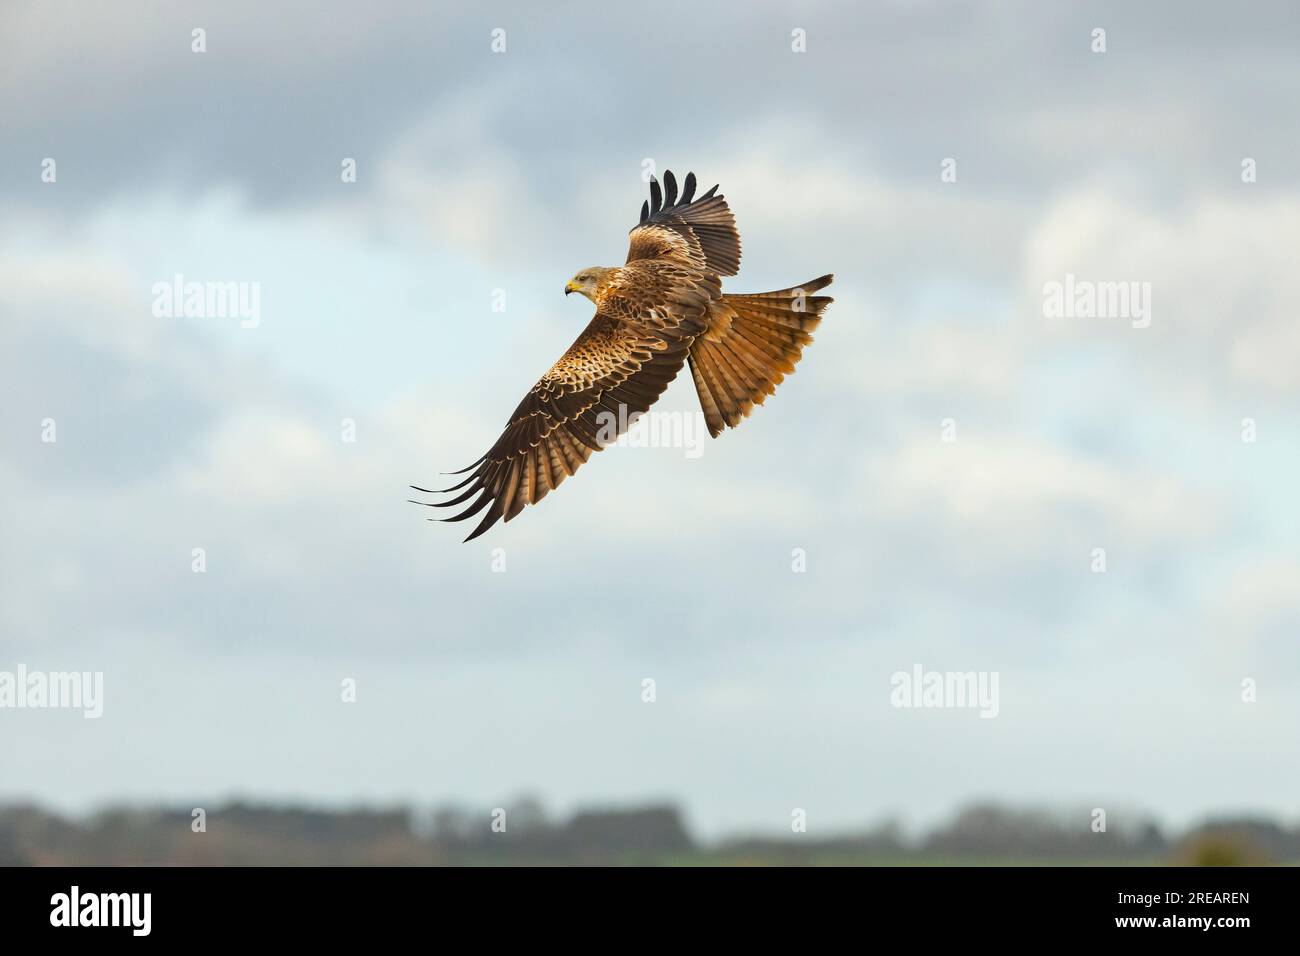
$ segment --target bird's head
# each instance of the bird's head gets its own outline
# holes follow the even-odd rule
[[[610,268],[600,267],[591,267],[579,271],[575,276],[566,283],[565,290],[566,296],[571,293],[576,292],[583,295],[594,302],[597,289],[607,274],[614,270]]]

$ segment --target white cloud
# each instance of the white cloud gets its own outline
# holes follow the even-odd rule
[[[1300,274],[1293,267],[1294,249],[1300,246],[1300,196],[1261,195],[1243,183],[1238,198],[1195,198],[1168,216],[1098,186],[1070,194],[1047,209],[1026,239],[1023,272],[1025,315],[1042,315],[1043,283],[1062,280],[1066,273],[1094,281],[1139,281],[1152,283],[1152,327],[1134,330],[1129,324],[1079,319],[1041,319],[1048,336],[1065,344],[1102,341],[1121,352],[1139,352],[1141,365],[1161,376],[1163,393],[1175,402],[1191,395],[1204,404],[1216,402],[1224,386],[1269,392],[1272,398],[1291,401],[1300,382],[1300,364],[1288,359],[1297,352],[1297,315],[1300,311]]]
[[[901,447],[877,450],[865,460],[860,486],[865,496],[869,491],[875,506],[895,516],[910,515],[912,520],[948,525],[956,538],[972,532],[979,534],[980,548],[995,546],[1014,554],[1059,552],[1067,543],[1075,548],[1081,568],[1085,566],[1092,546],[1121,541],[1149,556],[1212,534],[1223,520],[1221,504],[1183,483],[1176,475],[1122,464],[1013,434],[984,433],[977,429],[959,433],[957,442],[941,442],[937,422],[931,435],[906,441]]]

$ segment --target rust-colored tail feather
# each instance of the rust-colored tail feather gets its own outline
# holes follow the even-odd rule
[[[828,274],[795,287],[766,293],[724,295],[711,314],[709,330],[695,338],[688,360],[711,437],[717,437],[725,427],[736,427],[757,403],[761,405],[788,373],[792,374],[804,348],[812,339],[811,332],[819,325],[822,311],[833,301],[832,297],[811,295],[830,284],[834,276]]]

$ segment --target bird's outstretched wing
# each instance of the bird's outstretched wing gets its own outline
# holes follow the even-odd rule
[[[631,415],[643,413],[656,401],[684,364],[693,338],[688,330],[696,328],[689,310],[678,310],[677,322],[662,322],[666,310],[659,306],[653,326],[598,312],[576,341],[524,397],[494,445],[482,458],[457,474],[470,473],[462,482],[440,492],[463,491],[453,500],[430,505],[443,508],[471,501],[465,510],[444,521],[461,521],[489,509],[465,542],[482,534],[500,519],[511,520],[528,504],[535,504],[626,428]]]
[[[664,171],[664,192],[655,178],[650,181],[651,199],[643,204],[640,221],[630,232],[630,243],[627,262],[648,259],[674,259],[693,268],[719,276],[731,276],[737,273],[741,256],[741,245],[733,216],[723,196],[716,194],[717,185],[695,199],[696,177],[688,172],[679,197],[676,180],[671,171]]]
[[[575,342],[518,404],[499,439],[483,457],[456,474],[469,473],[460,483],[437,492],[411,486],[422,493],[461,492],[451,500],[427,505],[443,508],[469,502],[464,510],[445,521],[462,521],[488,509],[466,541],[473,540],[500,520],[511,521],[527,504],[535,504],[629,426],[632,416],[646,412],[680,371],[696,337],[708,327],[708,311],[721,294],[718,275],[735,275],[740,260],[740,243],[731,212],[715,187],[695,200],[695,175],[689,174],[679,199],[675,177],[665,172],[666,200],[657,181],[651,181],[651,201],[643,205],[641,221],[631,232],[629,254],[614,290],[601,298],[602,307]]]

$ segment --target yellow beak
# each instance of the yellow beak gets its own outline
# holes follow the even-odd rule
[[[572,280],[571,280],[566,283],[565,290],[565,294],[566,296],[571,293],[578,290],[578,288]]]

